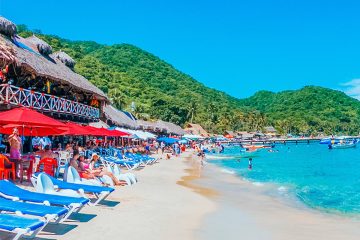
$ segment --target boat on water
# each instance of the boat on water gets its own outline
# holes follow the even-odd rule
[[[332,145],[332,144],[329,145],[329,149],[344,149],[351,148],[355,148],[357,144],[355,143],[345,143],[343,144],[336,144]]]
[[[328,146],[329,149],[340,149],[355,148],[357,144],[360,141],[356,139],[351,139],[353,140],[341,140],[337,143],[330,143]]]

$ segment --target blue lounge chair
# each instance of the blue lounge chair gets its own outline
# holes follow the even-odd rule
[[[36,203],[41,203],[48,206],[52,205],[63,206],[69,210],[67,214],[62,218],[60,222],[62,222],[68,218],[74,211],[79,212],[85,205],[89,203],[89,199],[85,198],[80,198],[60,196],[56,195],[48,194],[33,192],[23,189],[10,182],[6,180],[0,180],[0,196],[9,199],[16,201],[22,201]]]
[[[0,212],[0,229],[6,231],[11,232],[16,234],[13,238],[13,240],[17,240],[21,238],[23,235],[27,234],[31,234],[31,237],[35,237],[38,232],[43,228],[44,224],[44,222],[38,219],[34,219],[22,217],[14,215],[2,214]]]
[[[14,213],[20,216],[24,215],[28,215],[37,216],[43,218],[45,224],[42,228],[46,226],[50,221],[55,220],[58,222],[68,213],[68,209],[62,207],[52,206],[48,206],[30,203],[13,201],[4,198],[0,198],[0,212],[4,213],[5,212],[9,212]]]
[[[95,186],[83,184],[71,183],[59,180],[46,174],[47,173],[39,173],[37,177],[37,181],[40,179],[47,179],[47,180],[52,182],[53,186],[54,186],[58,189],[66,190],[70,190],[78,192],[81,196],[86,197],[85,193],[89,193],[94,195],[97,198],[95,202],[90,204],[95,206],[96,205],[107,197],[114,191],[114,188],[108,187],[99,186]],[[37,185],[37,189],[40,190],[40,188],[38,188],[39,184],[40,183],[36,183]],[[44,188],[42,192],[46,192]]]

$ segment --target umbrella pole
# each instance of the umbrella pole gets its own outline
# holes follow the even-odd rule
[[[33,151],[32,140],[32,128],[30,128],[30,147],[29,148],[31,153]]]
[[[22,131],[21,144],[21,153],[23,153],[23,149],[24,135],[24,123],[22,126]]]

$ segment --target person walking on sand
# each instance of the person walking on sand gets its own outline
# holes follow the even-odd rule
[[[165,147],[165,143],[163,142],[161,142],[160,146],[162,154],[164,153]]]
[[[158,155],[159,148],[159,144],[156,140],[154,143],[155,150],[156,148],[156,152]]]
[[[16,128],[13,129],[13,134],[10,135],[8,139],[10,146],[10,159],[14,159],[17,160],[21,159],[21,155],[20,151],[21,147],[21,139],[18,134],[18,129]]]

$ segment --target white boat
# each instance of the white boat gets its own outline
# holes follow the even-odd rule
[[[344,149],[351,148],[355,148],[357,144],[355,143],[343,143],[341,144],[337,144],[329,145],[329,149]]]

